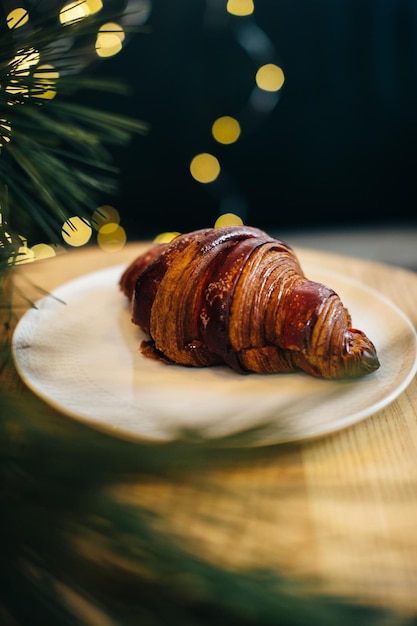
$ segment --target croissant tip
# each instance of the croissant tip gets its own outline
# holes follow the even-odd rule
[[[354,377],[369,375],[379,369],[380,364],[375,346],[373,344],[363,331],[350,328],[347,332],[347,357],[346,364],[347,376]]]

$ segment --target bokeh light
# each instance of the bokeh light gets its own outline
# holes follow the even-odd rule
[[[11,62],[13,74],[21,76],[25,76],[29,75],[30,70],[32,66],[36,65],[39,61],[40,57],[39,51],[33,47],[26,50],[19,50]]]
[[[56,93],[56,81],[59,77],[59,72],[51,65],[40,65],[37,69],[33,76],[36,78],[36,86],[32,94],[34,97],[46,99],[51,99],[55,97]]]
[[[284,83],[285,78],[283,70],[278,66],[274,64],[270,63],[264,65],[259,68],[256,74],[256,83],[259,88],[268,91],[272,92],[280,90]]]
[[[87,5],[87,10],[88,8],[89,15],[94,14],[101,10],[103,6],[103,4],[101,0],[86,0],[85,4]]]
[[[107,35],[111,35],[117,37],[122,43],[125,39],[125,35],[123,27],[119,24],[115,22],[108,22],[101,26],[98,33],[104,37]]]
[[[56,256],[56,251],[53,246],[43,243],[39,243],[32,246],[31,249],[35,259],[38,260],[42,259],[49,258]]]
[[[109,22],[100,27],[97,37],[95,47],[97,55],[101,57],[109,57],[118,53],[122,48],[123,42],[125,38],[125,34],[123,28],[118,24],[113,22]]]
[[[120,250],[124,247],[127,238],[125,230],[119,224],[110,222],[101,226],[97,235],[97,243],[101,249],[107,252],[115,252]]]
[[[239,215],[232,213],[224,213],[218,217],[214,225],[215,228],[223,227],[228,226],[236,226],[243,225],[243,221]]]
[[[33,262],[35,258],[35,255],[32,249],[28,248],[26,238],[20,235],[19,236],[20,241],[21,239],[22,245],[18,249],[15,255],[11,256],[9,259],[9,264],[18,265]]]
[[[84,218],[78,216],[74,216],[65,221],[62,228],[61,233],[64,242],[73,247],[79,247],[85,245],[90,239],[92,235],[92,228],[89,222]]]
[[[179,232],[173,231],[171,232],[167,231],[159,234],[154,238],[153,242],[156,243],[169,243],[176,237],[181,234]]]
[[[0,119],[0,148],[6,143],[10,142],[11,127],[10,123],[6,120],[4,119]]]
[[[239,138],[241,131],[240,125],[238,121],[234,118],[229,116],[223,116],[217,119],[216,119],[212,126],[212,134],[216,141],[223,144],[230,144],[235,142]]]
[[[215,156],[208,153],[200,153],[193,158],[190,165],[190,171],[193,178],[197,181],[203,183],[210,183],[217,179],[220,173],[220,165],[218,160]]]
[[[65,25],[66,24],[70,24],[85,18],[90,14],[90,10],[86,1],[80,0],[76,0],[73,2],[71,2],[63,6],[60,12],[59,17],[61,23]]]
[[[15,259],[16,264],[22,264],[26,263],[33,262],[34,258],[35,258],[34,254],[32,250],[26,246],[20,246],[17,252],[16,261]]]
[[[27,10],[22,7],[17,7],[9,12],[6,19],[7,25],[10,29],[15,29],[20,27],[27,23],[29,19],[29,15]]]
[[[246,16],[251,15],[254,11],[254,4],[253,0],[228,0],[226,7],[228,12],[233,15],[238,16]]]
[[[92,218],[92,224],[94,228],[98,231],[104,225],[109,223],[118,224],[120,223],[120,216],[118,210],[114,207],[110,205],[104,205],[97,208],[94,212]]]
[[[28,86],[22,85],[21,78],[23,76],[28,76],[30,72],[31,67],[39,62],[40,54],[35,48],[30,48],[25,50],[21,49],[17,51],[15,56],[10,62],[10,78],[8,83],[5,87],[5,92],[15,95],[19,94],[26,95],[29,93]]]

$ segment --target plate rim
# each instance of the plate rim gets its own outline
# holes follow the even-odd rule
[[[347,284],[365,291],[383,302],[398,316],[407,327],[413,339],[413,350],[411,366],[407,374],[396,388],[388,394],[388,399],[384,397],[372,403],[369,407],[365,407],[338,419],[336,425],[325,423],[316,429],[314,433],[285,440],[278,440],[260,444],[255,442],[243,447],[248,447],[272,445],[280,445],[293,442],[308,441],[338,432],[364,420],[392,404],[409,386],[417,372],[417,331],[409,318],[401,308],[387,296],[372,286],[320,264],[320,256],[317,261],[311,262],[313,274],[317,271],[329,276],[333,276]],[[19,347],[16,343],[16,339],[19,335],[19,331],[36,309],[32,308],[26,311],[18,321],[12,336],[12,359],[17,372],[24,383],[35,395],[52,408],[60,413],[111,436],[140,443],[164,444],[175,438],[162,438],[136,432],[122,426],[112,425],[106,422],[94,420],[64,406],[40,390],[32,380],[28,379],[26,372],[22,369],[19,357]],[[124,262],[108,266],[84,273],[60,284],[47,295],[41,297],[35,303],[35,307],[50,297],[58,297],[61,290],[73,289],[80,282],[88,282],[98,275],[103,275],[121,273],[128,263]],[[205,441],[215,444],[216,438],[211,437]],[[224,439],[233,439],[234,433]]]

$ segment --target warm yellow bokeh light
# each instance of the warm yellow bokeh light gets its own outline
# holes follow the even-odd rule
[[[13,66],[13,72],[15,75],[24,76],[29,75],[31,67],[39,62],[40,56],[39,52],[36,48],[32,48],[25,50],[19,50],[14,58],[11,62]]]
[[[214,156],[208,153],[200,153],[193,158],[190,165],[190,170],[191,174],[196,181],[203,183],[210,183],[217,179],[220,173],[220,165],[218,159]]]
[[[63,239],[69,246],[78,247],[85,245],[90,240],[92,233],[92,228],[89,222],[84,218],[78,216],[74,216],[67,220],[63,225],[61,233]]]
[[[21,86],[19,81],[13,80],[12,79],[5,89],[6,92],[15,95],[21,94],[22,95],[29,94],[29,90],[27,87]]]
[[[243,221],[237,214],[231,213],[226,213],[219,216],[216,221],[214,225],[215,228],[229,226],[236,226],[243,225]]]
[[[254,11],[254,4],[253,0],[228,0],[226,7],[228,12],[233,15],[238,16],[246,16],[251,15]]]
[[[109,33],[104,34],[98,34],[95,46],[96,52],[98,56],[104,58],[108,57],[113,56],[120,52],[122,48],[122,43],[120,39],[117,35]]]
[[[12,243],[12,238],[10,234],[7,232],[5,231],[2,233],[3,241],[0,240],[0,248],[3,248],[4,246],[4,241],[7,241],[7,243]]]
[[[274,64],[266,64],[259,68],[256,74],[256,82],[258,87],[263,90],[272,92],[280,90],[284,83],[285,78],[283,70],[278,66]]]
[[[86,4],[90,15],[96,13],[102,9],[103,5],[101,0],[86,0]]]
[[[32,96],[45,99],[51,99],[55,97],[56,93],[55,83],[59,76],[59,72],[51,65],[40,65],[34,75],[37,80],[36,87],[33,91]]]
[[[7,26],[11,29],[19,28],[28,22],[29,18],[28,11],[22,7],[18,7],[9,12],[6,19],[7,23]]]
[[[101,249],[107,252],[115,252],[120,250],[124,247],[127,238],[125,230],[118,224],[109,222],[103,225],[99,230],[97,236],[97,242]]]
[[[6,93],[10,93],[15,96],[20,94],[23,95],[29,95],[29,89],[26,87],[22,87],[22,86],[19,81],[15,80],[11,80],[10,82],[5,89]],[[11,104],[10,102],[7,104]]]
[[[90,14],[90,10],[86,1],[76,0],[63,6],[60,12],[59,17],[61,24],[67,24],[75,22],[85,18]]]
[[[62,24],[66,24],[76,22],[100,11],[103,7],[102,0],[75,0],[75,1],[68,3],[61,9],[59,19]]]
[[[172,232],[166,231],[168,232],[163,232],[159,234],[154,238],[153,242],[156,243],[169,243],[176,237],[181,234],[179,232],[173,231]]]
[[[104,205],[97,208],[94,212],[92,218],[92,224],[95,229],[98,230],[104,225],[108,223],[119,224],[120,222],[120,216],[118,210],[114,207],[110,205]]]
[[[4,119],[0,119],[0,147],[4,146],[4,145],[10,141],[11,127],[8,121]],[[0,219],[0,223],[1,225],[1,221]]]
[[[57,94],[56,89],[51,88],[47,89],[46,88],[42,91],[39,91],[35,93],[31,93],[33,97],[39,98],[47,100],[52,100],[56,95]]]
[[[20,95],[25,95],[29,93],[29,88],[21,83],[21,77],[29,75],[31,67],[39,62],[40,54],[35,48],[25,49],[18,50],[15,56],[10,63],[11,67],[10,73],[12,77],[9,82],[5,87],[5,92],[15,95],[22,94]],[[14,75],[17,78],[13,78]]]
[[[229,116],[224,116],[215,120],[212,126],[212,134],[216,141],[223,144],[230,144],[235,142],[239,138],[241,131],[240,125],[238,121],[234,118]]]
[[[23,264],[35,261],[35,256],[32,250],[25,245],[18,247],[16,255],[9,257],[9,264]]]
[[[36,260],[42,259],[49,258],[56,256],[56,252],[52,245],[42,243],[32,245],[31,250],[33,253]]]
[[[122,26],[114,22],[108,22],[100,27],[97,37],[95,46],[97,55],[101,57],[108,57],[117,54],[122,48],[122,44],[125,38],[125,34]]]
[[[52,82],[59,78],[59,72],[52,65],[46,64],[44,65],[39,65],[34,75],[35,78],[39,78],[43,81]]]
[[[108,34],[117,36],[122,43],[125,39],[125,35],[123,27],[119,24],[115,22],[108,22],[100,27],[99,31],[99,35],[106,35]]]

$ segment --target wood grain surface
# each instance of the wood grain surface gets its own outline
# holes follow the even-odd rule
[[[323,593],[333,594],[395,610],[404,615],[417,614],[417,385],[415,378],[405,391],[389,406],[354,426],[325,437],[305,442],[223,454],[217,462],[202,460],[198,472],[173,472],[172,477],[151,476],[137,483],[133,477],[116,485],[116,496],[123,502],[134,502],[140,496],[142,505],[159,514],[157,523],[164,529],[176,535],[187,549],[233,572],[249,567],[269,568],[300,580]],[[103,267],[129,262],[148,244],[132,243],[119,252],[105,253],[94,247],[63,253],[55,258],[20,266],[12,274],[13,312],[11,319],[7,307],[2,307],[2,333],[7,334],[32,302],[68,280]],[[307,274],[308,263],[324,256],[332,270],[346,274],[379,291],[399,306],[417,327],[417,274],[403,269],[360,259],[300,249],[296,250]],[[1,388],[30,396],[10,360],[0,373]],[[56,420],[65,428],[66,418],[56,413]]]

